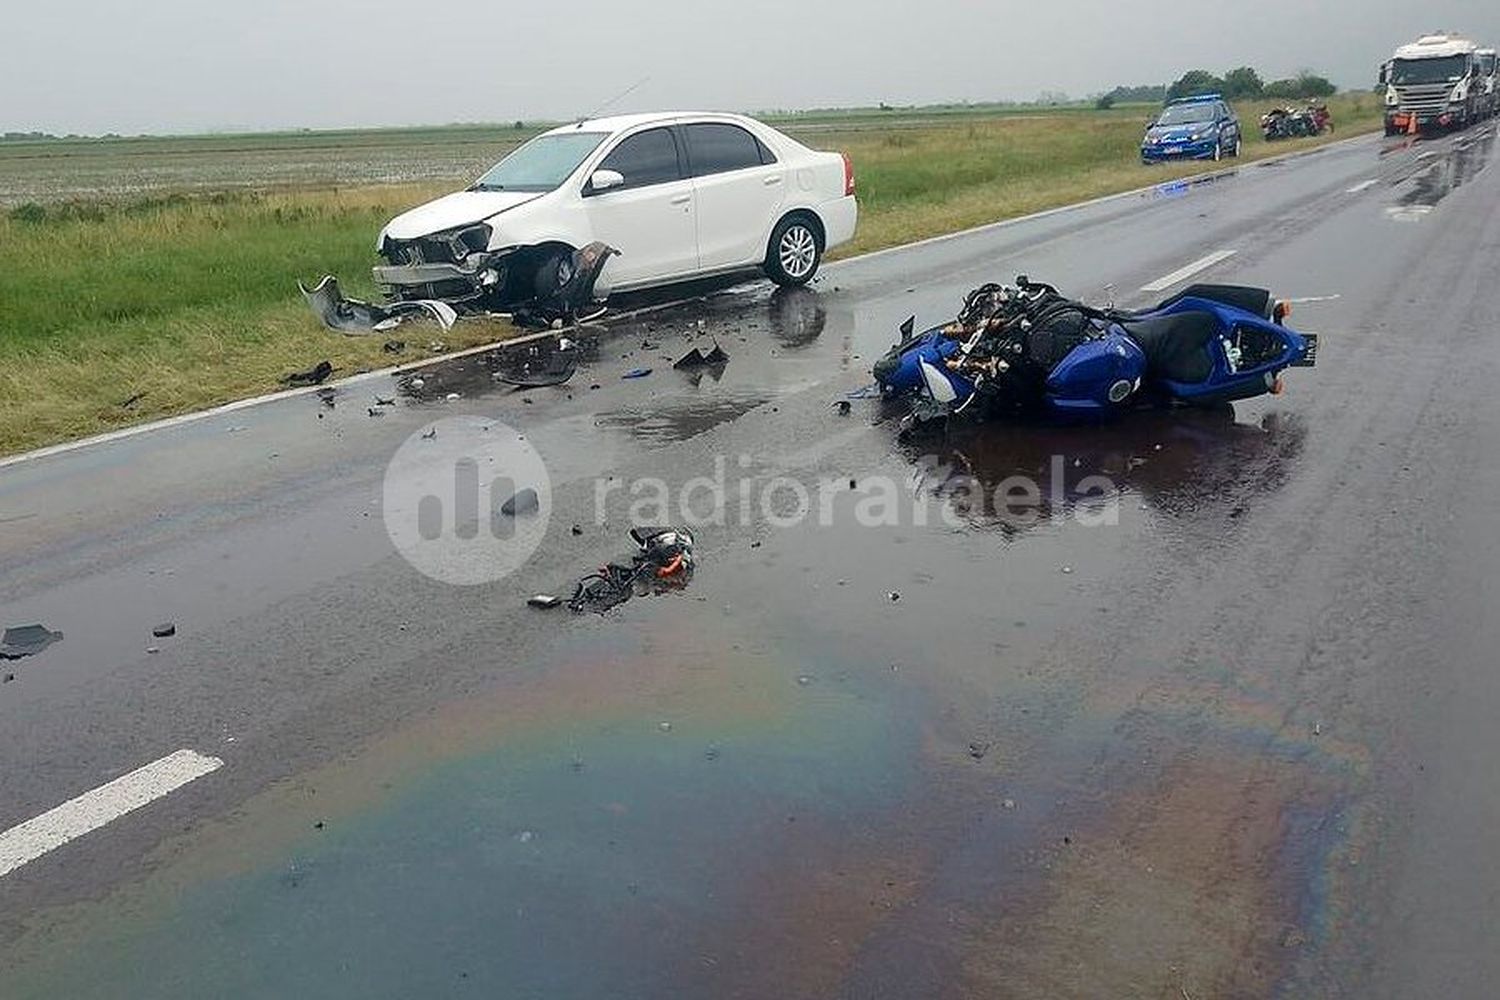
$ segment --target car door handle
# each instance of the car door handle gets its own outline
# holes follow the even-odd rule
[[[765,178],[763,182],[765,186],[774,186],[783,183],[783,177],[779,175],[776,175]]]
[[[679,206],[689,204],[691,200],[691,195],[685,194],[672,198],[670,203],[675,206]]]

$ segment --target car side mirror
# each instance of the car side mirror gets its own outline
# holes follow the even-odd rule
[[[593,173],[590,180],[590,192],[596,194],[623,187],[625,183],[625,177],[618,171],[607,169],[600,169]]]
[[[1381,65],[1379,72],[1379,77],[1378,82],[1382,85],[1388,85],[1389,81],[1389,67],[1385,65]]]

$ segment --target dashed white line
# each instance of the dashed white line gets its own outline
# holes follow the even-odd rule
[[[99,828],[222,767],[223,760],[185,748],[115,779],[0,834],[0,878],[67,843]]]
[[[1359,183],[1348,189],[1346,193],[1351,194],[1359,193],[1373,186],[1378,183],[1378,178],[1373,178]]]
[[[1160,292],[1184,281],[1188,278],[1233,256],[1238,251],[1230,250],[1220,250],[1206,256],[1142,287],[1143,292]]]

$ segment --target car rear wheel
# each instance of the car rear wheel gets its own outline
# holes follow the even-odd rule
[[[811,220],[803,215],[793,215],[782,220],[774,230],[769,244],[765,269],[769,278],[779,286],[803,286],[814,277],[820,265],[823,252],[822,238]]]

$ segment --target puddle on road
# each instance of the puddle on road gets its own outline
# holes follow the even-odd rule
[[[1461,134],[1453,139],[1447,149],[1440,151],[1424,150],[1401,174],[1392,185],[1397,188],[1410,183],[1385,210],[1387,217],[1397,221],[1418,221],[1432,213],[1445,198],[1474,179],[1489,166],[1496,140],[1496,129],[1486,125],[1481,131]]]

